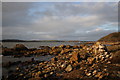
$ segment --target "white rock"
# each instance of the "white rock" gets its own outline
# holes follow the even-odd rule
[[[64,63],[60,66],[63,68],[65,68],[67,66],[66,63]]]
[[[110,57],[108,56],[110,55],[106,55],[106,58]]]
[[[101,49],[104,49],[105,47],[105,46],[101,44],[102,45],[99,45],[100,50]]]
[[[107,53],[109,52],[104,52],[105,55],[109,54]]]
[[[66,69],[64,70],[68,72],[72,71],[73,67],[70,65],[68,65]]]
[[[85,74],[88,76],[89,76],[92,74],[90,73]]]

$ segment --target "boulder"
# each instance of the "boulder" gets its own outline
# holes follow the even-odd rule
[[[28,48],[22,44],[16,44],[14,48],[12,49],[17,50],[28,50]]]

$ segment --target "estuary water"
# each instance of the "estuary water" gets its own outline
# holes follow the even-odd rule
[[[78,45],[79,42],[4,42],[1,44],[5,47],[11,48],[15,46],[17,44],[24,44],[26,47],[31,48],[39,48],[39,46],[58,46],[63,44],[64,45]]]

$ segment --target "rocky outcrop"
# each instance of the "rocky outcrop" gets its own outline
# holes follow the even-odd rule
[[[28,48],[22,44],[16,44],[14,48],[13,49],[18,51],[19,50],[28,50]]]
[[[98,41],[103,42],[119,42],[120,40],[120,32],[113,32],[115,33],[111,33],[106,36],[105,36],[98,40]]]
[[[20,79],[23,80],[28,80],[45,79],[54,79],[59,80],[60,78],[63,79],[74,79],[91,80],[114,80],[112,79],[118,80],[120,79],[119,74],[120,73],[119,71],[120,69],[118,65],[112,64],[111,59],[112,61],[113,56],[112,54],[108,52],[106,46],[100,43],[96,43],[93,45],[85,45],[81,47],[77,46],[71,47],[73,46],[67,47],[63,45],[55,47],[50,47],[50,49],[46,51],[49,52],[51,54],[55,54],[56,56],[49,61],[39,62],[37,62],[33,60],[32,61],[31,63],[26,63],[25,67],[18,66],[17,72],[16,70],[11,76],[10,76],[5,80],[9,80],[10,77],[16,76],[16,80]],[[40,49],[40,51],[43,50],[46,54],[45,49]]]

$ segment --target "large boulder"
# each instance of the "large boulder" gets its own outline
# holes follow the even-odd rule
[[[12,49],[17,50],[28,50],[28,48],[22,44],[16,44],[14,48]]]

